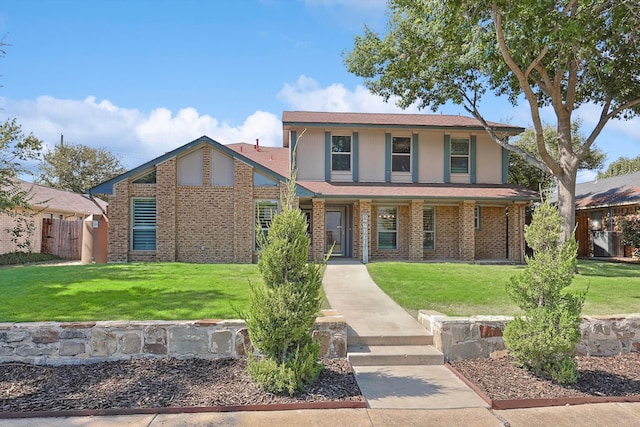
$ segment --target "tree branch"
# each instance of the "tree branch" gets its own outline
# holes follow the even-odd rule
[[[549,153],[544,142],[542,121],[539,113],[537,97],[533,91],[526,76],[516,63],[514,59],[510,54],[507,47],[502,27],[502,16],[494,2],[492,5],[492,12],[495,28],[497,41],[502,55],[506,63],[519,81],[530,107],[533,122],[536,133],[536,140],[538,152],[546,166],[544,169],[537,164],[541,163],[534,159],[528,159],[532,156],[525,156],[525,159],[531,164],[555,175],[560,175],[562,171],[561,167]],[[535,160],[533,163],[529,160]],[[501,144],[504,148],[509,149]]]

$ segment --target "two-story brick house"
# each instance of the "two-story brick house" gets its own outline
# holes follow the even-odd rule
[[[280,195],[292,164],[297,168],[297,198],[299,206],[309,220],[312,258],[321,258],[331,246],[334,255],[364,260],[509,260],[522,263],[524,250],[523,228],[525,207],[538,197],[536,193],[507,183],[508,153],[490,139],[478,121],[464,116],[302,112],[283,112],[283,147],[262,147],[243,143],[222,145],[207,137],[202,137],[148,162],[94,188],[90,192],[109,194],[109,260],[113,262],[143,260],[207,262],[251,262],[256,256],[255,236],[257,223],[267,230],[271,215],[280,208]],[[490,122],[498,134],[508,136],[523,132],[522,128]]]

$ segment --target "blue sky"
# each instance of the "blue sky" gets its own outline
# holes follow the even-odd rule
[[[0,119],[16,117],[26,132],[32,132],[50,147],[56,144],[63,133],[66,142],[106,148],[119,155],[125,167],[132,168],[204,134],[222,143],[253,142],[258,137],[263,145],[281,145],[281,116],[283,110],[305,110],[379,112],[401,112],[394,104],[387,104],[364,89],[360,79],[348,73],[342,62],[342,53],[352,47],[354,36],[360,33],[364,24],[381,31],[386,24],[385,0],[238,0],[234,1],[168,0],[4,0],[0,9],[0,35],[4,34],[7,54],[0,61]],[[596,143],[612,161],[621,156],[634,157],[640,155],[640,117],[631,121],[609,123]],[[488,99],[481,106],[486,118],[526,127],[532,124],[526,104],[514,108],[506,100]],[[590,130],[599,114],[596,108],[586,106],[579,111],[585,132]],[[446,114],[466,114],[462,107],[449,105],[438,110]],[[593,175],[583,173],[582,181]],[[553,116],[547,113],[545,119],[551,121]]]

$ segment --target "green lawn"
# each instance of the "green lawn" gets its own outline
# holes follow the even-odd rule
[[[505,286],[510,277],[525,267],[502,265],[472,265],[460,263],[414,263],[381,262],[368,264],[369,271],[377,285],[409,312],[415,314],[419,309],[435,310],[448,315],[512,315],[519,312],[518,307],[511,302],[505,291]],[[602,315],[640,312],[640,264],[621,264],[580,260],[579,265],[579,272],[569,290],[577,292],[589,287],[583,313],[587,314]]]
[[[239,318],[236,309],[245,310],[250,300],[249,281],[256,283],[262,281],[256,265],[235,264],[139,263],[94,265],[9,267],[0,269],[0,322],[108,320],[171,320],[226,319]]]

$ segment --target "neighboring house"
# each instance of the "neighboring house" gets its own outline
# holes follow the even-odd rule
[[[195,140],[91,189],[91,193],[109,195],[109,262],[119,262],[148,260],[203,262],[253,262],[257,252],[255,240],[256,223],[267,232],[271,216],[280,209],[280,197],[292,163],[297,167],[297,202],[309,221],[312,259],[319,259],[332,247],[332,255],[367,260],[507,260],[523,263],[525,207],[538,198],[537,193],[507,183],[508,154],[492,141],[477,120],[464,116],[298,112],[283,112],[283,148],[264,147],[242,143],[223,145],[205,136]],[[490,122],[498,134],[505,137],[523,132],[522,128]]]
[[[22,190],[30,192],[28,196],[32,211],[35,228],[30,238],[31,244],[31,251],[36,253],[43,252],[58,255],[57,246],[70,247],[72,243],[77,247],[72,251],[75,255],[70,257],[79,259],[81,243],[81,222],[89,215],[106,213],[107,205],[105,201],[97,199],[91,199],[86,195],[56,189],[26,182],[22,180],[18,180]],[[13,252],[19,249],[11,239],[11,235],[6,231],[15,227],[15,221],[10,215],[0,214],[0,254]],[[59,225],[66,222],[79,222],[72,227],[79,230],[79,236],[75,235],[67,239],[79,240],[76,242],[59,242],[59,236],[52,236],[50,232],[53,228],[57,231]],[[68,237],[62,236],[63,241]]]
[[[615,222],[617,218],[636,213],[640,210],[640,172],[603,179],[590,182],[576,184],[576,218],[577,226],[576,235],[579,245],[579,256],[586,257],[618,257],[631,256],[632,248],[621,245],[619,232],[615,227]]]

